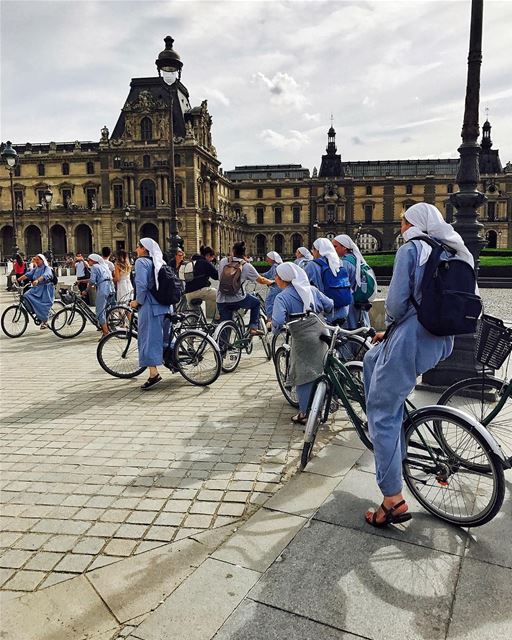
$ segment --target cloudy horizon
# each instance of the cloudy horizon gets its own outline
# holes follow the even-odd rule
[[[470,0],[336,0],[210,1],[42,0],[3,0],[0,11],[1,59],[1,138],[14,143],[85,140],[99,140],[102,125],[112,131],[128,94],[131,77],[156,76],[155,61],[166,35],[171,34],[184,64],[182,82],[188,88],[193,107],[206,98],[213,121],[213,141],[224,170],[247,164],[300,164],[311,169],[320,164],[332,113],[339,151],[344,161],[457,157],[463,113],[469,37]],[[503,165],[512,158],[511,88],[505,79],[512,76],[506,25],[512,22],[512,2],[488,0],[484,4],[484,25],[480,120],[483,124],[488,107],[494,148],[499,148]]]

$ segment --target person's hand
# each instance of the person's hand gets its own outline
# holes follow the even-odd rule
[[[135,300],[134,300],[130,302],[130,308],[137,309],[139,305],[139,303]]]
[[[380,342],[384,339],[385,333],[386,332],[382,331],[380,332],[376,332],[372,339],[372,344],[376,344]]]

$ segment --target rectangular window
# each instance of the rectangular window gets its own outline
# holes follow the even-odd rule
[[[37,203],[42,205],[45,209],[46,206],[46,203],[44,195],[45,191],[44,189],[38,189],[37,192]]]
[[[15,205],[17,210],[21,210],[24,208],[23,203],[23,191],[21,190],[15,190],[14,193]]]
[[[332,204],[328,204],[327,207],[327,222],[333,224],[336,220],[336,205]]]
[[[264,211],[263,207],[258,207],[256,210],[256,223],[259,225],[263,225],[264,223]]]
[[[281,188],[276,188],[275,191],[275,196],[276,198],[280,198],[282,193]]]
[[[487,203],[487,217],[488,221],[495,221],[496,219],[496,202],[492,201]]]
[[[453,205],[449,203],[447,205],[446,203],[445,216],[446,222],[449,223],[453,222]]]
[[[262,188],[258,188],[257,191],[257,198],[261,198],[265,197],[263,195],[263,190]]]
[[[113,192],[114,208],[119,209],[123,207],[123,185],[121,184],[114,184],[113,187]]]
[[[372,195],[372,187],[371,185],[367,185],[366,188],[366,195]]]
[[[300,197],[300,188],[298,187],[294,187],[293,192],[293,196],[296,198]]]
[[[275,224],[282,224],[282,211],[281,207],[276,207],[274,211],[275,215]]]
[[[71,204],[72,200],[71,199],[71,189],[62,189],[62,203],[67,209]]]
[[[179,208],[183,207],[183,186],[181,182],[177,182],[175,186],[176,190],[176,204],[177,208]]]
[[[365,224],[371,224],[372,222],[373,210],[373,206],[372,204],[371,204],[364,205],[364,207]]]
[[[239,189],[235,189],[234,192],[234,197],[235,199],[239,199],[240,197],[240,191]]]
[[[295,224],[299,224],[300,222],[300,207],[296,206],[292,208],[293,216],[293,223]]]
[[[43,163],[39,163],[38,166],[38,175],[40,176],[44,176],[45,174],[45,167]]]
[[[96,189],[92,188],[88,188],[86,191],[87,204],[87,208],[90,209],[96,208]]]

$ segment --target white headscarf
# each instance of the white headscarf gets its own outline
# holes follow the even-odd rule
[[[457,257],[474,267],[474,260],[472,255],[466,247],[462,238],[454,229],[452,225],[445,222],[439,210],[433,205],[426,203],[418,203],[408,208],[404,215],[405,219],[413,226],[402,234],[405,241],[420,237],[425,234],[455,250]],[[425,242],[421,244],[421,250],[419,267],[426,263],[431,253],[432,247]]]
[[[283,261],[280,255],[275,251],[271,251],[267,253],[267,257],[271,259],[276,263],[278,264],[282,264],[284,262]]]
[[[361,285],[361,264],[367,264],[361,252],[356,244],[347,234],[342,234],[335,237],[335,239],[338,243],[352,251],[352,252],[356,259],[356,282],[358,287],[362,286]]]
[[[302,300],[303,304],[303,310],[306,311],[313,309],[314,311],[314,298],[311,286],[305,271],[293,263],[288,262],[279,264],[276,271],[280,278],[286,282],[290,282],[297,292]]]
[[[98,254],[92,254],[88,255],[88,259],[98,264],[100,271],[102,274],[103,279],[108,280],[112,280],[112,273],[109,268],[104,258]]]
[[[299,247],[298,250],[305,259],[309,261],[313,260],[313,257],[310,251],[305,247]]]
[[[147,249],[153,262],[155,279],[155,284],[157,290],[159,285],[158,280],[158,274],[161,267],[165,264],[162,252],[157,242],[150,238],[142,238],[139,243],[146,249]]]
[[[331,241],[327,238],[319,238],[313,242],[313,247],[318,250],[321,256],[327,258],[332,273],[336,276],[340,268],[340,259],[336,252],[334,247]]]
[[[87,259],[97,263],[99,264],[103,264],[105,261],[102,256],[98,255],[100,254],[90,253]]]
[[[43,255],[45,254],[40,253],[36,255],[43,261],[44,266],[48,267],[49,265],[47,261],[46,256]]]

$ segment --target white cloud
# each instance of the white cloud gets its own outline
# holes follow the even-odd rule
[[[211,102],[213,104],[221,104],[224,106],[230,106],[230,100],[221,90],[205,87],[204,92],[206,96]]]
[[[290,130],[286,136],[271,129],[266,129],[261,132],[259,137],[270,147],[276,149],[290,149],[297,150],[304,146],[308,141],[308,136],[298,130]]]
[[[276,106],[289,107],[300,109],[308,103],[308,100],[304,94],[304,90],[290,74],[281,72],[277,72],[271,79],[261,72],[258,72],[253,75],[253,80],[261,85],[264,85],[268,90],[270,94],[270,102]]]

